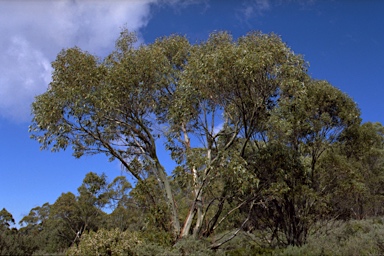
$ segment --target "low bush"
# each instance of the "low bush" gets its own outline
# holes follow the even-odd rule
[[[137,255],[135,252],[135,247],[141,244],[142,242],[138,237],[137,233],[125,231],[123,232],[118,229],[109,230],[101,229],[96,232],[92,232],[86,233],[82,235],[80,243],[78,245],[74,245],[68,249],[67,254],[72,256],[79,255],[127,255]]]
[[[310,235],[306,244],[301,247],[294,247],[290,246],[286,248],[274,251],[274,255],[306,255],[310,256],[321,255],[344,255],[348,256],[373,255],[384,255],[384,228],[383,219],[377,219],[359,220],[353,220],[346,222],[338,222],[331,228],[325,227],[316,234]]]

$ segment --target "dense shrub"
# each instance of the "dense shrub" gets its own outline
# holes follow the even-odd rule
[[[318,234],[314,234],[309,237],[308,243],[301,247],[294,247],[290,246],[284,249],[274,251],[276,255],[344,255],[348,256],[371,255],[384,255],[384,226],[383,219],[374,218],[376,219],[362,220],[354,220],[346,222],[337,222],[335,226],[331,227],[324,227]]]
[[[136,233],[127,231],[122,232],[118,229],[108,231],[108,230],[101,229],[96,232],[84,233],[79,244],[73,246],[67,251],[67,255],[127,255],[137,255],[134,248],[142,243],[138,237]]]
[[[180,240],[173,246],[172,255],[192,255],[203,256],[214,255],[214,251],[213,251],[209,248],[209,244],[204,240],[202,239],[198,240],[193,238],[185,238]]]

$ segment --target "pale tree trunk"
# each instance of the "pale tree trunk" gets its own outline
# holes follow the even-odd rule
[[[195,216],[196,212],[196,197],[200,194],[197,185],[198,176],[197,171],[195,167],[193,167],[192,170],[193,179],[194,193],[194,198],[188,214],[184,222],[184,225],[182,229],[180,234],[180,238],[183,238],[188,236],[189,235],[192,224],[192,222]],[[190,139],[187,132],[185,125],[183,123],[182,128],[182,129],[184,136],[184,144],[187,152],[190,151]]]
[[[195,199],[197,211],[197,218],[193,234],[196,238],[197,237],[199,233],[202,226],[203,218],[205,214],[205,212],[203,215],[203,209],[202,190],[202,184],[200,184],[199,188],[195,187],[195,195],[196,201]],[[211,144],[209,137],[208,140],[207,161],[207,165],[209,166],[211,162],[212,158],[211,154],[212,142]],[[204,174],[205,178],[207,175],[207,169],[205,169]],[[197,182],[197,171],[196,173],[196,180],[195,184],[199,184]]]
[[[203,207],[203,198],[202,194],[204,186],[206,186],[206,182],[208,181],[208,177],[212,168],[213,164],[220,160],[220,151],[212,159],[212,141],[208,144],[207,159],[207,164],[203,173],[204,177],[199,177],[198,173],[195,167],[192,168],[193,181],[194,191],[194,195],[193,202],[191,206],[188,214],[185,220],[184,225],[182,229],[180,234],[180,238],[183,238],[189,236],[193,220],[197,212],[197,217],[195,225],[193,235],[197,236],[201,229],[205,213]],[[184,134],[184,141],[187,151],[190,150],[190,140],[187,133],[185,126],[181,126]],[[222,151],[226,151],[231,146],[235,139],[238,132],[237,129],[232,135],[229,141],[227,142]],[[207,138],[209,143],[210,138]],[[237,122],[236,126],[239,124]]]
[[[170,210],[174,236],[176,238],[180,235],[180,222],[178,218],[177,208],[176,205],[169,180],[165,171],[164,167],[161,165],[157,156],[155,141],[150,133],[145,129],[147,135],[149,139],[150,145],[147,150],[154,164],[154,169],[155,167],[157,177],[162,185],[164,186],[166,201],[169,210]],[[144,150],[143,148],[143,152],[147,152]]]
[[[195,178],[194,184],[196,184],[195,186],[195,190],[194,194],[195,198],[195,205],[197,213],[197,217],[195,227],[193,233],[196,238],[202,224],[203,210],[202,194],[200,188],[200,186],[198,186],[197,173],[196,169],[194,168],[193,167],[194,173],[194,180]]]
[[[157,158],[156,157],[155,162],[156,167],[159,177],[159,178],[163,184],[165,191],[166,195],[166,199],[168,207],[171,212],[171,217],[174,235],[174,237],[178,237],[180,233],[180,222],[179,222],[177,210],[174,199],[169,180],[168,180],[167,176],[163,167],[159,162]]]
[[[188,236],[192,223],[194,217],[196,212],[195,203],[194,201],[192,205],[188,214],[185,220],[184,225],[182,229],[180,234],[180,238],[184,238]]]
[[[203,218],[203,214],[202,193],[202,184],[199,184],[196,179],[196,182],[194,182],[194,198],[188,214],[185,220],[185,222],[182,230],[180,236],[181,238],[189,236],[190,231],[191,229],[193,220],[197,212],[197,217],[195,227],[194,226],[194,231],[193,233],[196,237],[201,227]],[[197,178],[197,172],[195,168],[193,168],[192,172],[193,170],[194,179]]]
[[[193,220],[197,214],[196,224],[193,233],[196,237],[202,225],[203,215],[202,190],[202,186],[201,182],[202,182],[199,178],[198,172],[195,166],[192,167],[193,187],[194,195],[193,202],[191,206],[180,235],[181,238],[189,236],[192,225]],[[191,149],[190,144],[190,139],[187,133],[185,126],[183,124],[182,128],[184,136],[184,141],[187,153]]]

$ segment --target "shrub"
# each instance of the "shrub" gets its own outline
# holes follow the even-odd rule
[[[135,232],[122,231],[118,229],[109,230],[101,229],[96,232],[92,232],[86,233],[82,235],[80,243],[71,247],[67,252],[67,255],[128,255],[137,255],[135,252],[135,247],[142,243]]]
[[[200,239],[195,239],[191,237],[189,238],[185,238],[178,241],[173,247],[172,252],[171,250],[171,255],[200,255],[198,256],[214,255],[214,251],[210,249],[208,244],[206,240]]]
[[[337,226],[334,227],[326,232],[315,235],[311,235],[308,240],[308,243],[300,247],[289,246],[289,247],[275,251],[275,255],[309,255],[307,256],[316,255],[344,255],[348,256],[369,255],[383,255],[384,251],[384,240],[382,239],[384,236],[384,226],[381,219],[370,219],[368,220],[354,220],[346,222],[339,222]]]

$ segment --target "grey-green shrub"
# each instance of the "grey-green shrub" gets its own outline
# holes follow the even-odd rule
[[[133,232],[126,231],[122,232],[121,230],[117,229],[109,230],[101,229],[96,232],[92,232],[86,233],[82,235],[80,243],[71,247],[67,252],[67,255],[99,255],[97,256],[106,255],[127,255],[125,256],[133,255],[137,255],[135,252],[135,247],[141,244],[142,242],[138,237],[137,233]]]

